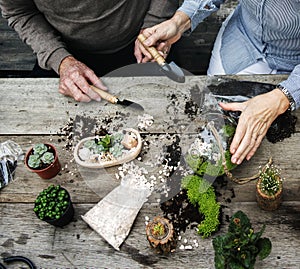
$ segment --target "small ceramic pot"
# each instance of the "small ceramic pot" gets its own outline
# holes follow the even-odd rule
[[[74,209],[69,192],[64,188],[61,187],[61,189],[65,190],[68,195],[69,202],[68,206],[65,211],[59,219],[54,219],[46,218],[42,220],[54,226],[58,227],[62,227],[70,223],[72,220],[74,216]],[[38,213],[36,213],[36,215],[39,219],[38,214]]]
[[[279,190],[275,195],[271,196],[267,195],[268,194],[263,193],[259,186],[260,186],[261,180],[262,179],[258,179],[256,186],[256,196],[257,202],[259,207],[264,210],[271,211],[278,209],[280,205],[282,202],[282,194],[283,192],[282,183],[280,180],[280,186]]]
[[[33,148],[32,148],[26,153],[25,160],[25,164],[26,166],[30,171],[35,173],[39,175],[41,178],[46,179],[50,179],[54,177],[59,173],[61,169],[61,165],[59,161],[58,156],[56,149],[53,145],[45,143],[46,146],[51,148],[54,154],[54,161],[48,166],[42,169],[34,169],[28,166],[28,161],[29,157],[33,152]]]
[[[65,212],[61,217],[62,218],[56,219],[45,219],[44,221],[54,226],[58,227],[62,227],[68,224],[72,221],[74,214],[74,208],[72,203],[71,200]]]
[[[176,240],[173,226],[171,222],[167,219],[162,217],[155,217],[152,222],[148,223],[146,230],[147,238],[149,242],[151,247],[155,248],[158,252],[162,253],[166,253],[173,252],[176,248],[177,243]]]

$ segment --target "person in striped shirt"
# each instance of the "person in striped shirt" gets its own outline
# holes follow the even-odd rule
[[[289,74],[287,79],[281,82],[270,92],[256,96],[246,102],[236,103],[219,103],[223,110],[242,111],[235,135],[230,147],[233,163],[240,164],[245,159],[249,160],[255,153],[271,124],[277,117],[288,109],[298,109],[300,105],[300,0],[240,0],[236,8],[223,23],[214,45],[207,74],[212,75],[237,74]],[[170,45],[177,41],[185,31],[193,31],[204,19],[217,10],[225,0],[185,0],[172,18],[150,28],[145,29],[143,34],[147,36],[146,45],[150,46],[155,45],[162,51],[169,50]],[[141,48],[143,55],[138,55],[137,59],[139,62],[148,61],[151,55]]]

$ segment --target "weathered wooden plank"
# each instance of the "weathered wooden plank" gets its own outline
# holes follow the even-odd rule
[[[79,103],[58,93],[58,79],[32,79],[28,78],[18,79],[8,79],[2,78],[0,81],[0,92],[1,98],[0,117],[1,123],[0,130],[0,134],[56,134],[61,126],[62,128],[70,118],[74,119],[76,115],[83,116],[83,115],[101,120],[108,116],[115,119],[117,118],[122,119],[122,124],[134,127],[138,124],[137,117],[143,113],[128,109],[124,110],[122,107],[110,104],[105,101],[99,102],[83,103]],[[154,123],[148,132],[178,132],[192,124],[191,120],[185,110],[186,103],[191,100],[191,89],[196,86],[203,90],[207,79],[207,76],[189,76],[185,84],[178,84],[164,77],[141,77],[103,78],[112,93],[140,103],[145,109],[144,113],[151,114],[154,118]],[[283,76],[261,76],[259,79],[264,82],[274,83],[282,80]],[[235,78],[253,80],[259,77],[241,76]],[[29,118],[31,120],[29,125],[28,123]],[[9,96],[6,92],[10,92]],[[13,130],[10,126],[14,126]]]
[[[23,255],[31,258],[39,268],[171,268],[214,268],[213,263],[214,253],[211,242],[211,238],[203,239],[196,234],[195,230],[187,230],[179,244],[194,245],[193,241],[197,240],[199,246],[187,251],[177,248],[175,252],[166,256],[158,255],[150,249],[145,236],[145,227],[144,220],[146,216],[152,217],[156,214],[160,214],[160,209],[144,206],[140,212],[128,237],[122,246],[120,252],[114,250],[97,234],[84,223],[80,216],[91,208],[94,204],[75,204],[75,212],[74,221],[62,229],[54,227],[42,222],[35,217],[30,204],[0,204],[1,222],[0,254],[5,255]],[[258,261],[255,268],[286,268],[297,269],[300,261],[299,254],[299,234],[300,230],[299,223],[299,213],[300,202],[296,203],[286,203],[278,212],[264,212],[258,209],[256,203],[237,203],[224,210],[224,218],[227,213],[230,217],[236,210],[242,210],[249,216],[255,231],[261,228],[264,222],[267,226],[264,235],[272,240],[273,247],[271,255],[263,261]],[[227,231],[227,222],[225,222],[218,234]],[[183,243],[185,238],[188,243]]]
[[[35,80],[18,79],[0,80],[1,101],[0,112],[1,127],[0,125],[1,142],[10,139],[18,143],[25,153],[32,144],[39,142],[51,142],[56,146],[64,169],[55,179],[43,180],[31,173],[19,162],[14,181],[0,191],[0,252],[2,257],[9,255],[23,255],[31,258],[38,267],[51,268],[214,268],[213,263],[214,254],[211,243],[211,238],[203,240],[196,234],[194,229],[188,229],[179,244],[192,244],[195,239],[200,245],[189,251],[183,251],[178,248],[175,252],[167,256],[156,255],[149,247],[145,235],[145,216],[153,217],[162,213],[155,198],[144,205],[135,222],[132,231],[119,252],[115,251],[99,236],[83,222],[81,216],[120,183],[115,174],[119,172],[117,167],[99,171],[88,172],[78,168],[73,159],[72,145],[69,144],[68,135],[58,135],[71,117],[78,115],[93,118],[115,116],[116,126],[122,128],[127,125],[137,126],[137,114],[130,112],[125,116],[132,119],[127,122],[116,118],[121,109],[108,104],[99,103],[82,104],[60,95],[56,92],[58,83],[56,79]],[[299,268],[299,212],[300,208],[299,187],[299,125],[297,133],[282,142],[271,144],[265,140],[252,161],[246,162],[232,172],[237,176],[247,176],[252,174],[272,156],[275,163],[281,167],[285,182],[284,202],[276,212],[266,212],[259,209],[255,201],[254,182],[243,185],[237,185],[230,182],[217,189],[220,194],[218,198],[223,206],[223,224],[219,233],[226,231],[228,222],[224,221],[237,210],[243,210],[250,218],[255,228],[259,229],[263,224],[267,225],[265,236],[271,237],[274,250],[266,260],[258,262],[256,268]],[[162,149],[161,145],[172,144],[173,133],[182,133],[185,129],[178,129],[182,122],[189,120],[183,112],[185,103],[189,96],[189,87],[196,84],[201,86],[205,85],[206,77],[188,77],[189,84],[176,84],[163,77],[149,78],[138,78],[105,78],[105,81],[112,91],[134,101],[138,101],[146,108],[146,112],[154,116],[155,121],[149,130],[143,133],[143,139],[150,145],[145,147],[139,165],[146,165],[147,160],[158,159],[157,155]],[[55,228],[36,219],[32,210],[35,197],[40,191],[51,183],[61,184],[69,190],[75,205],[75,213],[74,221],[63,229]],[[247,80],[277,83],[283,76],[246,76]],[[180,98],[174,103],[170,97],[174,92]],[[159,174],[160,166],[150,172]],[[174,124],[174,118],[181,123]]]
[[[30,47],[23,43],[16,32],[11,28],[7,25],[7,21],[0,16],[0,71],[6,70],[8,72],[12,70],[32,70],[36,58],[32,51]]]
[[[0,202],[32,202],[40,191],[51,183],[61,184],[70,191],[75,202],[82,203],[90,203],[97,202],[118,185],[120,181],[115,177],[118,172],[118,167],[114,167],[106,169],[86,170],[78,166],[73,159],[73,149],[66,146],[71,144],[75,146],[75,142],[71,140],[63,141],[64,136],[43,136],[42,139],[38,136],[2,136],[0,141],[12,140],[20,145],[24,153],[34,144],[40,142],[51,142],[56,146],[63,169],[55,179],[49,180],[42,180],[35,174],[28,171],[21,161],[19,163],[16,172],[15,179],[8,187],[1,190]],[[263,165],[268,161],[269,157],[273,157],[274,163],[282,169],[282,174],[285,179],[284,184],[284,201],[300,201],[299,193],[300,189],[299,180],[300,146],[298,142],[300,138],[297,132],[294,136],[281,142],[274,144],[264,141],[256,154],[251,161],[246,161],[240,166],[233,170],[233,175],[238,178],[249,176],[255,174],[259,171],[259,167]],[[147,162],[156,163],[159,152],[163,154],[163,148],[157,146],[162,144],[167,145],[172,143],[169,136],[162,134],[155,135],[144,135],[143,139],[150,146],[144,146],[141,153],[142,158],[141,162],[136,160],[137,164],[146,168],[151,173],[157,174],[159,170],[162,170],[162,165],[154,168],[145,165]],[[255,182],[251,182],[243,185],[239,185],[235,183],[229,182],[218,189],[223,195],[219,200],[226,205],[230,202],[251,202],[255,201]],[[287,154],[281,154],[281,152],[287,152]],[[294,155],[289,153],[294,151]]]

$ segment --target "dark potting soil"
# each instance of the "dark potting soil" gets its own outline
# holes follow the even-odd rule
[[[227,96],[231,98],[241,96],[250,98],[273,90],[277,86],[272,84],[248,81],[239,81],[232,79],[216,79],[211,81],[207,87],[209,91],[216,95]],[[297,117],[295,116],[289,110],[284,113],[276,118],[270,127],[266,135],[269,142],[275,143],[281,141],[286,138],[289,138],[296,130],[295,126],[297,121]],[[237,122],[241,112],[223,112],[227,115],[233,117]],[[230,102],[230,99],[227,99],[226,102]]]
[[[203,219],[203,215],[200,214],[199,210],[188,201],[188,198],[185,190],[183,190],[175,196],[169,200],[162,203],[160,207],[163,212],[164,217],[168,218],[172,223],[177,234],[181,232],[185,232],[188,226],[191,225],[191,228],[197,227],[197,226]]]

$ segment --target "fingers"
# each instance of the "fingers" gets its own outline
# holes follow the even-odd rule
[[[60,77],[59,92],[67,96],[71,96],[77,101],[84,102],[88,102],[92,100],[100,101],[101,99],[99,95],[90,88],[90,83],[104,90],[107,90],[106,86],[103,83],[95,74],[93,71],[84,64],[74,58],[71,56],[64,59],[61,64],[59,71]]]
[[[223,110],[230,111],[243,111],[245,108],[246,102],[240,103],[232,102],[234,103],[224,103],[220,102],[219,105]]]
[[[234,138],[236,140],[232,142],[230,150],[233,155],[231,160],[232,162],[237,164],[241,164],[244,159],[250,160],[251,158],[255,153],[259,147],[267,131],[266,123],[259,123],[259,125],[255,129],[253,124],[249,123],[248,126],[239,126],[241,129],[237,131],[239,132],[236,137],[236,134]],[[242,132],[245,135],[241,135]],[[235,145],[239,145],[236,147],[235,149]],[[233,147],[233,143],[235,143],[234,145]]]
[[[141,63],[148,62],[152,60],[152,56],[151,55],[142,44],[141,44],[139,40],[136,40],[135,43],[134,54],[137,60],[137,63]]]
[[[224,110],[241,111],[241,113],[234,137],[230,146],[230,151],[232,155],[231,161],[237,164],[241,164],[244,159],[250,160],[257,150],[272,123],[280,113],[280,103],[274,93],[270,92],[252,98],[245,102],[239,103],[227,103],[229,104],[221,103],[219,104]]]

